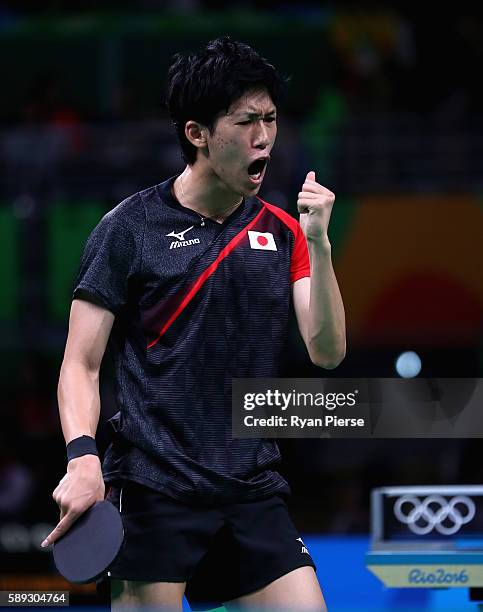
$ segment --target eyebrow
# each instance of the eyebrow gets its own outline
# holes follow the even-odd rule
[[[238,117],[244,117],[246,116],[250,118],[250,119],[265,116],[265,117],[270,116],[276,114],[276,109],[273,109],[269,111],[264,115],[260,113],[254,112],[240,111]]]

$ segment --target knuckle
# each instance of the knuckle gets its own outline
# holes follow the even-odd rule
[[[80,508],[78,504],[74,502],[71,502],[66,509],[66,514],[71,515],[75,515],[79,513],[80,512]]]

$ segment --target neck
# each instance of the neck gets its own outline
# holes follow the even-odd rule
[[[212,171],[204,170],[196,164],[192,166],[187,165],[183,172],[175,181],[173,187],[175,196],[182,205],[198,212],[201,216],[211,218],[218,221],[222,221],[231,214],[242,201],[242,197],[229,190],[226,186]]]

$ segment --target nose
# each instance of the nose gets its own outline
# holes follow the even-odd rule
[[[257,128],[255,132],[254,141],[254,147],[261,149],[265,149],[270,144],[270,140],[269,131],[268,127],[263,120],[257,123]]]

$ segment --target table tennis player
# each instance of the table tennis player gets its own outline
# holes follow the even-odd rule
[[[223,604],[229,609],[321,611],[326,609],[313,561],[289,515],[286,502],[290,487],[277,470],[280,454],[274,439],[233,439],[231,428],[231,382],[233,378],[276,377],[285,345],[291,299],[310,360],[321,368],[334,369],[345,356],[345,321],[343,304],[332,265],[328,226],[335,195],[316,181],[315,171],[309,171],[297,197],[300,223],[276,205],[258,197],[277,134],[277,112],[286,81],[267,60],[248,46],[223,35],[196,53],[176,55],[168,73],[167,104],[186,165],[182,173],[128,197],[104,216],[88,238],[75,284],[66,347],[58,384],[59,409],[68,458],[67,471],[52,495],[60,509],[60,521],[43,544],[55,543],[84,511],[106,496],[120,510],[125,530],[123,550],[110,570],[112,609],[152,607],[181,611],[183,594],[197,611]],[[100,411],[99,370],[109,340],[115,360],[119,412],[112,421],[116,431],[101,465],[95,441]]]

